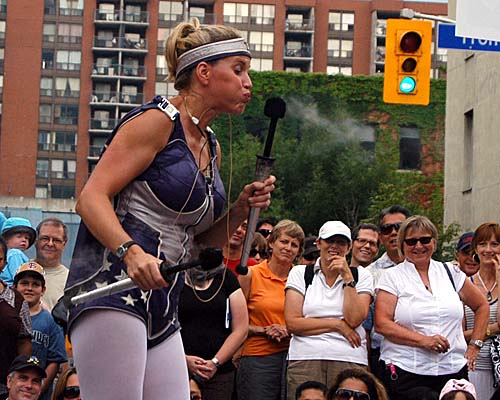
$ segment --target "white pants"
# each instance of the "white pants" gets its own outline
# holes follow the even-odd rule
[[[94,400],[107,400],[111,399],[130,400],[189,400],[189,381],[185,356],[180,333],[176,333],[166,340],[153,348],[147,349],[146,327],[140,319],[122,312],[110,310],[91,310],[83,313],[75,322],[71,330],[71,338],[74,357],[83,398]]]

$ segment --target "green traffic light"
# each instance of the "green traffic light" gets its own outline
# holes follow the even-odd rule
[[[407,76],[400,81],[399,85],[399,89],[402,93],[407,94],[414,92],[416,88],[416,82],[414,78]]]

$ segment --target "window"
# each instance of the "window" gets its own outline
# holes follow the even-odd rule
[[[329,12],[329,29],[332,31],[354,31],[354,13],[350,12],[337,11]]]
[[[5,39],[5,35],[6,23],[5,21],[0,21],[0,39]]]
[[[224,3],[224,22],[235,23],[248,23],[249,8],[248,4],[232,3]]]
[[[59,14],[63,16],[82,16],[83,14],[83,6],[84,0],[59,0]]]
[[[135,22],[147,22],[145,21],[141,21],[141,8],[140,6],[130,5],[126,5],[125,10],[125,19],[126,21]]]
[[[166,60],[164,56],[162,55],[157,55],[156,66],[156,72],[157,76],[160,75],[167,75],[168,71]]]
[[[178,92],[174,87],[174,83],[168,82],[156,82],[155,91],[157,95],[160,95],[168,97],[174,96],[178,94]]]
[[[328,42],[328,56],[338,58],[336,57],[347,58],[352,58],[353,48],[353,41],[349,40],[329,39]]]
[[[46,42],[51,42],[51,43],[55,42],[56,32],[56,25],[53,23],[44,23],[43,28],[43,41]]]
[[[251,24],[268,25],[272,25],[274,22],[275,10],[275,6],[271,5],[251,4],[250,6]]]
[[[39,122],[42,123],[51,123],[52,121],[52,106],[48,104],[40,104],[39,109]]]
[[[42,49],[42,69],[53,69],[54,67],[54,50],[52,49]]]
[[[473,167],[474,166],[473,159],[473,147],[474,143],[473,136],[473,110],[470,110],[464,114],[464,165],[463,190],[467,191],[472,189]]]
[[[50,159],[51,171],[51,177],[57,179],[75,179],[76,164],[76,160],[56,159]]]
[[[67,97],[78,98],[80,93],[80,80],[77,78],[72,78],[56,77],[56,96],[61,97]]]
[[[44,0],[44,14],[47,15],[55,15],[56,11],[56,9],[55,0]]]
[[[35,193],[35,198],[47,198],[48,196],[48,191],[47,186],[36,186]]]
[[[75,132],[55,132],[54,137],[55,151],[68,152],[76,152],[76,138],[77,136]]]
[[[70,125],[74,125],[78,124],[78,104],[73,105],[69,104],[56,104],[54,112],[55,119],[55,123],[60,124]]]
[[[81,43],[82,33],[82,25],[78,24],[70,24],[62,23],[58,25],[58,32],[57,41],[60,43]]]
[[[51,77],[43,77],[41,78],[40,87],[40,95],[43,96],[52,96],[53,94],[53,78]]]
[[[375,130],[373,126],[369,126],[355,125],[352,132],[355,139],[359,141],[361,147],[366,150],[373,152],[375,149]]]
[[[258,71],[272,71],[273,64],[273,60],[271,59],[266,59],[252,58],[251,61],[251,69]]]
[[[38,134],[38,150],[43,151],[47,151],[51,150],[51,145],[50,147],[51,141],[51,133],[47,131],[40,131]]]
[[[0,75],[0,95],[3,94],[3,86],[4,76],[2,75]]]
[[[274,36],[274,32],[260,32],[250,31],[249,45],[250,49],[254,51],[273,52]]]
[[[45,159],[37,159],[36,170],[36,176],[39,178],[48,178],[49,172],[49,160]]]
[[[159,1],[159,19],[162,21],[176,21],[180,22],[183,18],[183,6],[182,2],[172,1]]]
[[[56,54],[56,68],[62,70],[66,70],[79,71],[80,69],[81,55],[81,51],[58,50]]]
[[[405,127],[401,127],[400,130],[400,140],[399,138],[400,156],[399,169],[406,170],[416,170],[420,169],[420,153],[421,147],[419,130],[416,128]]]
[[[75,189],[74,186],[66,186],[52,185],[51,197],[54,198],[73,198],[75,193]]]

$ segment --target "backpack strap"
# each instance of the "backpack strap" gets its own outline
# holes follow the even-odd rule
[[[308,287],[309,287],[313,280],[314,276],[314,268],[315,264],[307,264],[304,273],[305,288],[305,292],[307,292]]]
[[[448,275],[453,287],[456,293],[456,287],[450,271],[449,268],[445,262],[442,262],[442,264],[444,267]]]
[[[350,267],[351,272],[353,276],[354,281],[358,282],[359,278],[359,276],[358,267]]]
[[[307,264],[304,273],[305,289],[305,293],[312,282],[314,277],[314,268],[315,264]],[[353,276],[354,281],[358,282],[359,276],[358,268],[356,267],[350,267],[351,272]]]

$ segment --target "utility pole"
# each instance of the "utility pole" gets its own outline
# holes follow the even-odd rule
[[[188,22],[189,18],[189,2],[188,0],[184,0],[183,15],[183,20],[186,22]]]

